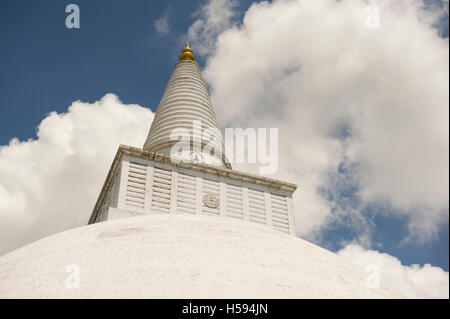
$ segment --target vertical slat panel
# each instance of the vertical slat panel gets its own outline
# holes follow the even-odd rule
[[[249,219],[250,221],[262,224],[266,224],[266,218],[265,197],[264,192],[258,191],[259,190],[248,189],[249,212]]]
[[[289,219],[288,213],[288,209],[286,197],[281,195],[271,194],[271,206],[272,220],[273,228],[286,233],[290,233],[289,224],[290,224]]]
[[[169,213],[170,209],[171,187],[171,171],[155,167],[153,173],[152,201],[151,209],[152,213]]]
[[[233,218],[240,219],[244,219],[243,208],[243,200],[242,187],[228,184],[226,186],[226,215]]]
[[[142,164],[133,162],[129,162],[128,167],[127,180],[125,198],[125,205],[131,207],[142,208],[143,210],[145,203],[146,178],[147,166]]]
[[[182,213],[195,214],[196,208],[196,177],[180,173],[178,175],[177,200],[177,212]]]

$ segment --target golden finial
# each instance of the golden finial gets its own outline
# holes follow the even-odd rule
[[[189,47],[189,43],[187,41],[184,49],[183,49],[179,58],[180,62],[182,60],[190,60],[194,61],[196,60],[194,54],[193,55],[193,50]]]

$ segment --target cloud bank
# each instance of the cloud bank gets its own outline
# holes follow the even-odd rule
[[[100,100],[92,104],[76,101],[69,108],[67,113],[59,114],[52,112],[38,126],[37,139],[20,142],[16,139],[11,140],[10,145],[0,146],[0,255],[10,250],[56,232],[86,224],[102,186],[119,144],[141,147],[145,139],[154,115],[149,109],[136,105],[124,105],[115,94],[107,94]]]
[[[211,54],[214,50],[216,41],[218,34],[229,28],[232,25],[236,23],[238,2],[235,0],[210,0],[198,9],[193,15],[196,19],[189,28],[186,36],[195,46],[196,54],[205,55]]]
[[[336,254],[359,265],[365,270],[372,271],[375,265],[380,278],[380,282],[385,282],[409,298],[449,298],[449,273],[444,271],[438,267],[434,267],[427,263],[421,267],[417,264],[409,266],[402,265],[399,259],[388,254],[372,250],[364,250],[361,246],[352,244],[347,246]]]
[[[371,222],[362,214],[368,205],[380,205],[382,213],[406,219],[409,236],[404,239],[424,242],[435,239],[442,224],[448,224],[449,162],[449,86],[448,38],[442,39],[434,26],[448,8],[427,7],[420,1],[382,1],[375,10],[364,1],[279,1],[254,3],[245,14],[242,22],[237,22],[231,1],[212,0],[200,11],[198,19],[189,30],[195,52],[198,41],[203,41],[200,52],[208,57],[204,75],[209,84],[218,119],[224,127],[279,127],[280,177],[297,183],[300,187],[295,196],[296,218],[299,235],[312,239],[331,223],[344,220],[359,233],[361,241],[370,245]],[[227,13],[218,19],[211,8],[223,7]],[[374,12],[378,12],[379,27],[371,23]]]

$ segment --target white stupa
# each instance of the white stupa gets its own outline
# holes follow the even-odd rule
[[[217,123],[212,105],[193,52],[187,44],[183,51],[165,90],[143,149],[120,145],[87,226],[83,226],[48,237],[0,257],[0,298],[396,298],[402,296],[384,284],[374,287],[367,285],[367,274],[361,269],[330,252],[296,237],[292,200],[292,195],[296,188],[294,184],[232,170],[231,166],[224,154],[222,142],[217,136]],[[202,123],[207,143],[195,141],[197,127],[192,123]]]

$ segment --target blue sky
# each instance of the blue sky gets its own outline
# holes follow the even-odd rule
[[[183,36],[195,19],[193,15],[202,2],[188,1],[149,1],[143,0],[121,1],[76,1],[81,11],[81,28],[69,30],[65,26],[65,6],[71,2],[57,1],[19,1],[7,0],[0,3],[0,145],[8,144],[12,138],[17,137],[21,140],[36,138],[36,128],[49,112],[64,113],[73,101],[94,102],[109,92],[116,93],[124,103],[141,105],[155,110],[185,40]],[[426,243],[420,243],[416,241],[402,242],[408,232],[404,219],[393,213],[376,214],[379,207],[367,205],[362,213],[372,222],[372,238],[378,250],[397,257],[406,265],[417,263],[421,265],[428,263],[449,270],[449,238],[448,223],[442,224],[437,238]],[[340,249],[342,242],[350,241],[357,235],[352,228],[346,228],[342,222],[329,224],[319,240],[318,244],[335,251]],[[166,13],[170,16],[170,37],[156,34],[154,22]],[[444,37],[448,37],[448,15],[438,27]],[[250,0],[239,3],[238,9],[241,17],[251,4]],[[355,190],[349,189],[339,195],[355,202]],[[205,61],[200,56],[199,63],[203,68]],[[332,196],[325,191],[324,196]]]
[[[193,13],[198,9],[199,3],[194,1],[176,1],[172,2],[137,0],[131,1],[125,6],[123,1],[76,1],[80,8],[82,25],[81,29],[66,29],[65,24],[65,7],[69,2],[51,0],[39,3],[33,2],[1,1],[0,6],[0,41],[2,45],[0,64],[1,73],[0,82],[2,93],[0,97],[2,116],[0,120],[0,144],[7,144],[11,138],[17,137],[22,140],[35,136],[36,127],[48,112],[54,111],[63,112],[76,99],[92,103],[108,92],[113,92],[119,96],[124,103],[135,103],[155,110],[180,50],[184,45],[182,35],[194,20]],[[171,37],[162,37],[156,34],[153,22],[168,11],[172,21],[171,30],[175,36]],[[241,3],[242,10],[246,10],[250,4]],[[199,64],[205,63],[199,56]]]

